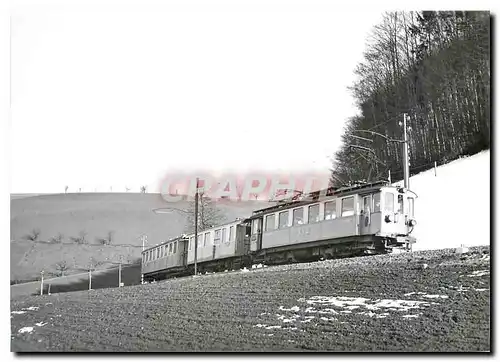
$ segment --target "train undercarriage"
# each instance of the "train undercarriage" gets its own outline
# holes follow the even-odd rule
[[[200,274],[238,270],[244,268],[250,268],[256,264],[263,264],[269,266],[319,261],[323,260],[393,253],[396,250],[400,252],[411,251],[411,243],[406,240],[367,235],[312,242],[265,249],[250,253],[247,255],[201,262],[197,263],[197,273]],[[156,281],[171,278],[194,275],[194,264],[186,266],[163,270],[152,273],[144,274],[144,282]]]

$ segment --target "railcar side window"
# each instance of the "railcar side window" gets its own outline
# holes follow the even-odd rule
[[[228,242],[227,241],[227,230],[228,229],[224,228],[222,230],[222,243]]]
[[[229,231],[229,240],[227,241],[232,242],[234,238],[234,226],[230,226]]]
[[[276,229],[275,228],[275,214],[271,214],[266,216],[265,229],[267,231]]]
[[[177,251],[177,242],[178,241],[174,242],[173,251],[174,255]]]
[[[304,208],[300,207],[302,208],[294,209],[293,212],[293,224],[291,225],[300,225],[304,224]]]
[[[192,249],[194,242],[194,237],[190,237],[189,240],[189,250],[193,250]]]
[[[198,237],[198,248],[201,248],[203,245],[203,234],[199,234]]]
[[[380,212],[380,198],[381,192],[374,194],[372,198],[373,200],[373,212]]]
[[[394,211],[394,194],[390,193],[386,193],[385,195],[384,202],[384,213],[393,213]]]
[[[349,197],[342,199],[342,204],[341,217],[354,215],[354,197],[350,196],[352,197]]]
[[[320,205],[318,204],[314,205],[309,206],[308,211],[309,211],[308,220],[309,223],[315,223],[320,221],[319,209]]]
[[[288,218],[289,213],[288,211],[284,211],[284,212],[279,213],[279,223],[278,228],[280,229],[284,228],[288,226]]]
[[[221,234],[221,229],[217,229],[219,230],[215,230],[214,241],[214,245],[218,245],[220,244]]]
[[[335,219],[336,217],[336,200],[328,202],[325,202],[324,217],[324,219],[327,220]]]
[[[169,255],[172,254],[173,246],[171,242],[169,245],[168,255],[169,253]]]
[[[206,246],[209,245],[210,239],[209,240],[210,236],[210,233],[208,232],[209,233],[205,233],[204,238],[204,244],[202,245]]]
[[[413,216],[414,218],[414,199],[410,197],[408,197],[408,216],[412,218]]]

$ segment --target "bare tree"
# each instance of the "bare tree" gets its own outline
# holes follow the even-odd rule
[[[83,244],[87,243],[87,238],[86,240],[87,234],[88,233],[84,230],[81,230],[78,235],[77,237],[71,237],[71,240],[76,243],[79,244]]]
[[[141,186],[140,190],[141,188],[141,193],[146,193],[147,187],[148,186]]]
[[[204,195],[204,193],[199,193],[198,212],[198,231],[202,231],[216,225],[220,224],[226,220],[225,216],[212,199]],[[194,200],[190,202],[187,212],[188,216],[187,219],[187,223],[185,231],[189,233],[194,231],[195,221],[195,202]]]
[[[58,234],[50,239],[51,242],[54,243],[61,243],[63,241],[64,237],[65,236],[61,233],[58,233]]]
[[[64,260],[55,265],[55,269],[58,271],[59,275],[60,276],[64,276],[64,274],[68,269],[69,271],[69,266],[67,262]]]
[[[97,238],[97,239],[101,244],[106,245],[110,245],[112,242],[114,238],[114,231],[108,231],[108,232],[105,238]]]
[[[38,241],[39,237],[41,232],[39,228],[34,228],[30,233],[25,236],[26,239],[32,241]]]

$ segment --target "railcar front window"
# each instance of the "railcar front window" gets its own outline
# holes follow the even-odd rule
[[[318,204],[310,206],[309,205],[308,212],[309,210],[308,221],[310,223],[315,223],[320,221],[319,209],[320,205]]]
[[[278,227],[279,229],[286,228],[288,225],[288,218],[289,213],[290,212],[287,211],[279,213],[279,223]]]
[[[275,214],[271,214],[273,215],[268,215],[266,216],[265,229],[267,231],[274,230],[275,228]]]
[[[293,209],[293,225],[302,225],[304,222],[304,210],[303,208]]]
[[[346,216],[350,216],[354,215],[354,197],[350,197],[342,199],[342,208],[341,215],[342,217]]]
[[[373,195],[373,212],[380,212],[380,199],[381,201],[380,194],[381,196],[380,192]]]
[[[335,219],[336,217],[336,201],[332,201],[328,202],[325,202],[325,206],[324,219],[327,220]]]
[[[408,197],[408,214],[410,218],[414,217],[414,199],[410,197]]]
[[[398,195],[398,213],[403,214],[404,211],[403,206],[403,195]]]
[[[387,193],[385,194],[384,203],[384,212],[385,214],[389,214],[394,212],[394,195],[391,193]]]

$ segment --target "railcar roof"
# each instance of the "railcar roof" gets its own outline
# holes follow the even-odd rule
[[[145,248],[142,252],[143,253],[155,248],[156,248],[163,245],[183,239],[185,238],[183,236],[179,236],[168,240],[166,240],[157,244],[153,245],[150,246]]]
[[[305,205],[317,202],[321,198],[319,197],[344,196],[354,194],[364,191],[376,190],[391,185],[386,181],[378,181],[376,182],[368,183],[364,184],[338,188],[331,187],[327,189],[320,190],[310,193],[304,198],[306,199],[284,202],[282,202],[272,206],[254,211],[252,216],[247,219],[248,220],[261,215],[283,209]]]

